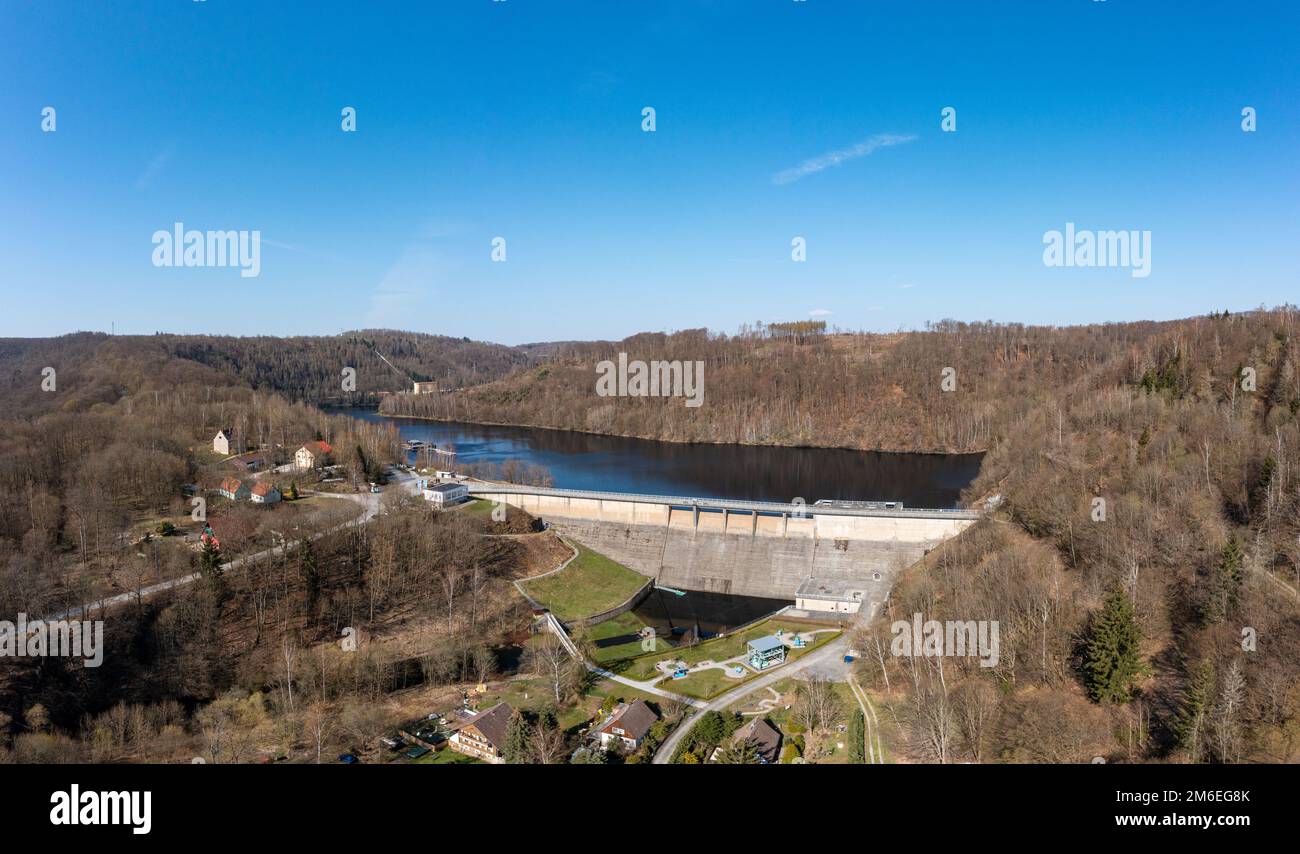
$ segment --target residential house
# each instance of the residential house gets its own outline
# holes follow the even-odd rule
[[[219,431],[213,439],[213,452],[228,456],[231,452],[230,448],[233,437],[232,429],[226,428]]]
[[[614,749],[623,752],[633,752],[639,748],[655,723],[658,721],[658,715],[642,700],[638,699],[631,703],[620,703],[614,710],[610,717],[598,731],[598,736],[601,747],[606,750]]]
[[[779,759],[782,737],[781,733],[764,718],[756,717],[747,724],[741,727],[733,736],[733,743],[747,743],[754,748],[759,764],[776,764]]]
[[[229,499],[238,501],[249,498],[250,494],[250,490],[247,484],[237,478],[231,477],[227,477],[222,480],[217,490],[219,494]]]
[[[272,504],[280,501],[282,496],[279,490],[274,486],[268,483],[260,482],[254,485],[250,491],[250,499],[253,503],[266,504]]]
[[[435,484],[422,480],[421,485],[423,497],[439,509],[455,504],[468,498],[468,486],[458,483],[449,483]]]
[[[513,713],[511,706],[503,702],[486,710],[472,714],[468,721],[451,736],[448,746],[457,751],[493,764],[502,763],[502,750],[505,744],[508,726]]]
[[[313,441],[305,444],[295,452],[294,461],[295,466],[300,469],[307,469],[320,468],[324,466],[328,457],[332,452],[331,446],[323,441]]]

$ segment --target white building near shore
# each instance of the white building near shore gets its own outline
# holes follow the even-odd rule
[[[440,509],[453,505],[468,498],[468,486],[458,483],[432,483],[428,481],[421,481],[421,489],[424,498]]]

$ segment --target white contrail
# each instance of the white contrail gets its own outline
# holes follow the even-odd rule
[[[797,166],[777,172],[772,179],[773,183],[779,185],[788,184],[801,178],[870,154],[880,148],[902,144],[913,141],[918,138],[916,134],[877,134],[847,148],[837,150],[806,160]]]

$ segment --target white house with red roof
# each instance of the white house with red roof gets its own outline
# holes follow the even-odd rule
[[[275,503],[280,501],[282,496],[279,490],[274,486],[268,483],[262,482],[258,482],[251,488],[249,498],[252,503],[267,504]]]
[[[217,490],[219,494],[229,499],[238,501],[249,498],[250,494],[250,490],[247,484],[237,478],[231,477],[226,477],[221,482]]]
[[[326,458],[332,453],[332,447],[326,442],[318,440],[306,443],[295,452],[294,461],[295,467],[302,469],[320,468],[324,466]]]

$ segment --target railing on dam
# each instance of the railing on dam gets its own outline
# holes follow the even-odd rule
[[[823,505],[753,501],[579,490],[500,484],[472,483],[468,485],[470,495],[499,494],[528,495],[666,505],[672,507],[742,511],[759,514],[766,513],[808,518],[815,516],[833,516],[946,519],[955,520],[977,520],[981,515],[978,511],[957,509],[925,509],[851,508]]]

